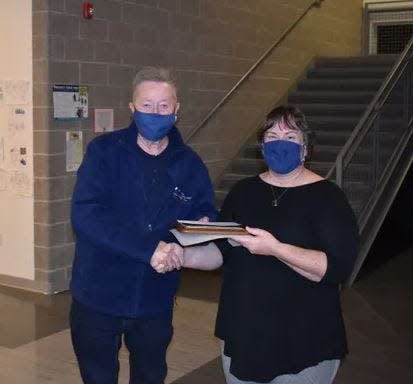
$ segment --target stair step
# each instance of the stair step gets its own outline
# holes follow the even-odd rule
[[[347,79],[353,79],[360,78],[369,79],[374,78],[379,79],[383,79],[387,76],[391,69],[390,67],[379,66],[377,67],[365,67],[361,66],[352,68],[353,67],[348,68],[344,66],[342,67],[317,67],[310,69],[307,73],[307,78],[314,78]]]
[[[326,118],[332,117],[339,119],[348,118],[352,118],[358,121],[368,106],[365,104],[325,104],[321,103],[317,104],[296,103],[295,105],[305,114],[308,120],[320,120]],[[399,117],[400,119],[402,107],[400,104],[394,104],[392,105],[386,105],[386,107],[382,109],[381,114],[383,117],[390,118]]]
[[[334,162],[337,156],[342,148],[342,146],[338,145],[330,145],[316,144],[312,155],[311,160],[319,162]],[[372,150],[369,146],[368,148],[362,148],[357,151],[354,157],[354,161],[361,163],[368,163],[371,158],[372,154]]]
[[[339,131],[335,132],[331,131],[327,131],[318,130],[316,135],[315,144],[326,145],[333,145],[342,147],[350,136],[351,133],[344,131]],[[395,125],[389,124],[381,125],[381,130],[378,136],[378,141],[380,145],[389,146],[394,146],[395,140],[399,140],[399,135],[394,130]],[[370,147],[373,145],[374,136],[372,132],[367,134],[363,140],[363,145]]]
[[[307,91],[305,90],[318,91],[334,91],[338,90],[347,91],[357,91],[361,90],[366,91],[377,91],[382,83],[382,79],[306,79],[301,81],[298,85],[297,89]]]
[[[319,130],[324,131],[352,131],[356,127],[359,122],[360,118],[348,117],[316,116],[312,116],[306,120],[309,124],[313,130],[318,132]],[[404,123],[399,114],[394,114],[394,116],[389,116],[383,113],[378,123],[381,132],[393,132],[397,128],[402,127]]]
[[[334,162],[342,147],[341,146],[327,145],[319,145],[315,145],[311,160],[318,162]],[[372,142],[368,140],[363,142],[362,146],[358,148],[351,161],[356,164],[368,164],[371,166],[374,154]],[[379,161],[382,163],[386,163],[392,153],[394,152],[395,140],[392,136],[387,136],[380,141]]]
[[[371,180],[372,176],[372,172],[371,168],[368,164],[358,163],[353,163],[347,168],[346,172],[352,176],[352,180],[357,181],[367,181]],[[325,177],[332,167],[334,163],[332,162],[321,162],[309,161],[306,165],[309,169],[318,174]]]
[[[317,144],[314,146],[314,150],[312,156],[311,155],[311,160],[319,162],[329,162],[333,163],[342,147],[341,146],[327,145],[323,145]]]
[[[328,102],[333,103],[347,103],[351,104],[356,103],[365,104],[365,109],[368,103],[373,99],[375,92],[365,92],[361,91],[355,92],[356,91],[348,92],[334,92],[320,91],[316,92],[310,91],[295,91],[290,94],[288,98],[288,102],[294,104],[302,104],[311,101],[311,103],[324,103]]]
[[[350,117],[338,117],[334,116],[320,117],[321,116],[314,117],[312,116],[306,119],[310,127],[315,131],[317,136],[319,131],[324,131],[333,132],[339,131],[346,132],[350,133],[354,128],[357,124],[360,118]]]
[[[343,146],[351,134],[351,130],[320,130],[322,129],[316,131],[315,143],[320,144],[327,144],[339,146]]]
[[[362,115],[366,108],[365,104],[348,104],[316,103],[297,103],[296,106],[306,115],[308,120],[311,116],[317,116],[324,117],[329,116],[342,117],[351,117],[358,118]]]
[[[368,55],[370,56],[348,57],[330,57],[318,58],[315,63],[315,66],[320,67],[335,67],[346,68],[354,66],[364,66],[368,65],[369,67],[382,66],[393,66],[398,58],[398,55]]]

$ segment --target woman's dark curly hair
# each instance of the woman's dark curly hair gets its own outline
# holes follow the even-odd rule
[[[259,144],[263,143],[266,132],[276,124],[281,123],[291,130],[299,131],[303,134],[303,138],[307,153],[306,158],[310,156],[312,152],[315,135],[308,125],[305,115],[296,107],[291,105],[283,105],[275,108],[268,114],[259,131],[258,132],[257,137]]]

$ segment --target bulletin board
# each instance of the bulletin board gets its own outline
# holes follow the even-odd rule
[[[32,12],[32,0],[21,0],[17,1],[0,1],[0,47],[2,47],[0,65],[0,256],[0,276],[29,280],[34,280],[34,205],[33,186],[34,182],[33,169],[33,101]]]

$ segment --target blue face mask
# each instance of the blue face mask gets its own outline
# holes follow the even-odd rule
[[[291,141],[285,140],[273,140],[275,141],[270,141],[263,144],[263,151],[264,159],[268,167],[274,172],[278,174],[287,174],[297,168],[302,163],[301,154],[301,149],[303,147],[299,144]]]
[[[165,137],[175,124],[176,118],[176,114],[172,114],[164,115],[152,113],[146,113],[135,110],[133,116],[134,121],[139,133],[146,139],[152,141],[158,141]]]

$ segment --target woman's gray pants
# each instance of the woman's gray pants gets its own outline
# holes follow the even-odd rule
[[[331,384],[335,377],[340,364],[340,360],[325,360],[316,365],[305,369],[296,374],[287,374],[278,376],[267,384]],[[253,381],[241,381],[229,372],[231,358],[223,354],[224,342],[221,342],[221,354],[224,373],[227,384],[261,384]]]

